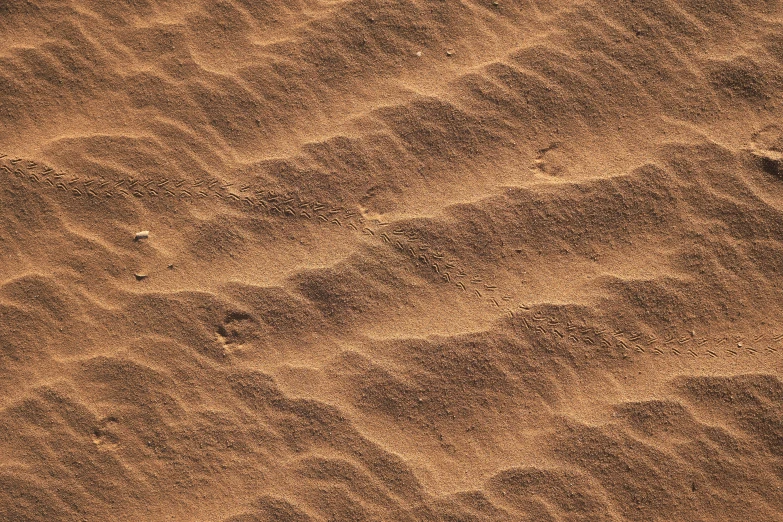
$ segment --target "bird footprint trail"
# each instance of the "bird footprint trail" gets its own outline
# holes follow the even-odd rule
[[[92,200],[112,201],[117,199],[154,200],[171,209],[180,204],[197,205],[204,200],[217,200],[246,212],[261,213],[280,219],[303,219],[325,226],[340,227],[393,250],[415,268],[429,272],[427,280],[446,291],[458,293],[462,298],[479,302],[506,319],[514,330],[521,335],[550,339],[576,349],[586,357],[604,353],[623,359],[651,358],[662,362],[671,357],[718,359],[733,359],[745,357],[777,357],[783,347],[783,331],[763,331],[762,327],[753,333],[676,331],[656,332],[609,331],[598,325],[591,325],[589,318],[577,315],[566,317],[546,316],[521,302],[513,293],[487,281],[469,267],[424,243],[417,233],[391,223],[365,219],[359,209],[349,208],[324,201],[302,199],[296,192],[278,193],[265,187],[249,184],[237,185],[213,179],[194,180],[161,178],[87,178],[58,171],[37,161],[0,154],[0,175],[5,177],[5,184],[18,184],[26,190],[40,190],[88,204]]]

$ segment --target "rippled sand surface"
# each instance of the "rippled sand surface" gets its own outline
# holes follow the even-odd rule
[[[13,0],[0,5],[0,519],[11,521],[669,521],[772,521],[783,516],[783,5],[773,0],[404,1],[114,0]]]

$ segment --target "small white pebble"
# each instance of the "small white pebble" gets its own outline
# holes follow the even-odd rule
[[[143,239],[147,239],[149,237],[149,233],[150,233],[147,229],[143,231],[137,232],[135,235],[134,241],[138,241]]]
[[[419,57],[423,56],[422,55],[422,53],[423,52],[420,51],[416,52],[416,56]]]

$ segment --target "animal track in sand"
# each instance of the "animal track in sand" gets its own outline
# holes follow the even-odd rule
[[[87,178],[65,174],[33,160],[10,157],[0,152],[0,174],[10,181],[22,182],[26,189],[48,190],[55,194],[83,200],[148,199],[196,204],[203,199],[216,199],[249,212],[260,212],[279,219],[303,219],[313,221],[323,226],[335,226],[352,230],[354,234],[387,246],[405,257],[415,266],[430,271],[439,285],[458,291],[465,299],[478,300],[508,318],[519,332],[528,335],[547,337],[570,346],[580,346],[586,358],[603,351],[628,359],[646,356],[661,358],[669,356],[699,358],[767,357],[777,355],[783,338],[783,333],[766,332],[749,335],[738,333],[697,333],[693,331],[683,334],[673,330],[664,333],[615,331],[609,332],[604,328],[588,325],[583,317],[564,318],[546,317],[524,305],[510,293],[489,282],[456,260],[422,242],[415,232],[373,219],[366,219],[359,210],[333,205],[326,201],[306,200],[296,193],[278,193],[259,186],[222,183],[215,179],[190,180],[164,178]],[[229,345],[238,334],[222,324],[217,332]],[[242,318],[228,318],[226,324],[230,324]]]
[[[99,425],[92,429],[92,442],[96,445],[100,445],[111,448],[117,445],[119,441],[119,437],[113,432],[119,423],[119,420],[113,416],[109,416],[102,420]]]

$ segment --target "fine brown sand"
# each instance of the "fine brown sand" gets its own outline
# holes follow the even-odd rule
[[[0,9],[0,521],[328,521],[773,521],[783,517],[783,9],[776,0],[432,0],[266,2],[258,0],[8,0]]]

